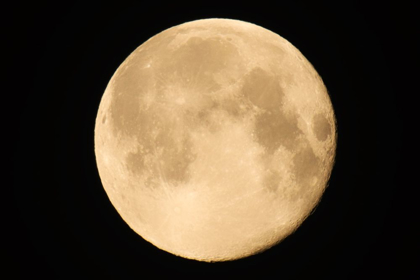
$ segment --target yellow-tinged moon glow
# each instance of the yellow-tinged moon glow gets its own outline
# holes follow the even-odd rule
[[[336,129],[334,112],[326,88],[314,68],[296,48],[280,36],[259,26],[243,21],[224,19],[204,19],[185,23],[168,29],[151,38],[135,50],[119,67],[110,81],[100,103],[95,130],[95,153],[100,176],[108,197],[121,216],[131,228],[145,239],[161,249],[182,257],[204,261],[221,261],[238,259],[260,252],[276,244],[293,232],[311,212],[319,201],[326,187],[333,165],[336,146]]]

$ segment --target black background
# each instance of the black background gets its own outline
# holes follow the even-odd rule
[[[116,279],[165,277],[202,278],[229,278],[326,279],[418,279],[419,246],[413,226],[418,225],[416,198],[418,183],[409,179],[417,164],[414,160],[416,126],[408,124],[415,112],[415,97],[419,90],[410,83],[417,79],[414,53],[419,49],[414,43],[416,37],[414,5],[381,3],[366,5],[363,1],[305,2],[279,2],[275,5],[257,1],[251,4],[226,2],[188,5],[175,1],[171,3],[115,2],[111,4],[70,1],[66,4],[50,2],[28,4],[21,2],[3,10],[4,45],[10,48],[2,54],[7,88],[3,94],[7,99],[3,104],[5,137],[13,143],[5,147],[7,155],[11,155],[12,172],[5,175],[13,181],[11,195],[6,195],[5,230],[9,234],[3,251],[7,254],[7,268],[18,278],[41,276],[46,279],[63,279],[79,277],[107,277]],[[101,96],[115,70],[134,49],[158,32],[187,21],[210,17],[231,18],[252,22],[280,34],[298,48],[314,66],[328,88],[338,121],[338,145],[336,162],[328,189],[316,210],[293,235],[277,246],[261,254],[237,261],[211,264],[179,258],[158,249],[141,238],[127,226],[110,203],[102,187],[96,166],[93,147],[94,123]]]

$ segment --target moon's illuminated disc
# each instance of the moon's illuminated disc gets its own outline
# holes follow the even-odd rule
[[[185,23],[168,29],[151,38],[139,47],[125,60],[112,77],[101,100],[95,126],[95,152],[100,176],[108,197],[126,223],[147,241],[164,250],[182,257],[205,261],[221,261],[242,258],[262,251],[276,244],[293,232],[310,213],[319,201],[326,187],[334,162],[336,143],[335,116],[326,88],[314,68],[296,48],[280,36],[259,26],[238,20],[218,19],[204,19]]]

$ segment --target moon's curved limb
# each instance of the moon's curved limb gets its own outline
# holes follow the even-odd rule
[[[153,37],[139,47],[123,62],[110,81],[101,101],[95,126],[95,152],[102,183],[111,201],[121,216],[132,229],[159,248],[180,256],[205,261],[233,260],[251,255],[266,249],[281,241],[299,226],[319,201],[329,179],[335,156],[336,136],[334,112],[325,86],[316,71],[297,49],[279,35],[253,24],[241,21],[222,19],[207,19],[185,23],[166,30]]]

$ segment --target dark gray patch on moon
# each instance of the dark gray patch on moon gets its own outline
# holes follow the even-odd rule
[[[134,174],[140,176],[146,174],[149,178],[145,178],[149,186],[157,187],[152,178],[159,178],[168,183],[175,185],[189,181],[189,165],[194,161],[196,157],[192,150],[192,145],[189,138],[180,138],[173,135],[173,130],[168,126],[161,126],[157,137],[153,138],[148,134],[144,134],[139,138],[139,142],[143,147],[143,149],[138,149],[135,153],[131,153],[126,156],[125,162],[128,170]]]
[[[244,83],[242,88],[242,92],[245,97],[256,106],[262,109],[269,110],[275,110],[280,108],[282,104],[282,100],[284,96],[284,93],[279,84],[278,78],[273,75],[268,73],[259,67],[256,67],[249,72],[244,78]]]
[[[138,149],[136,152],[130,153],[126,156],[125,161],[126,166],[128,171],[134,174],[139,175],[143,174],[145,170],[146,165],[145,164],[145,157],[146,153],[141,151]]]
[[[256,67],[247,74],[243,83],[242,92],[245,98],[252,104],[263,110],[256,116],[255,125],[255,132],[258,143],[262,145],[270,153],[274,152],[282,145],[291,151],[296,144],[297,137],[302,133],[297,124],[297,120],[298,116],[294,113],[286,114],[282,111],[284,92],[280,85],[278,77],[266,71],[259,67]]]
[[[143,114],[140,107],[140,96],[144,95],[152,82],[152,77],[149,71],[143,70],[128,70],[126,73],[115,78],[115,83],[111,99],[111,104],[109,109],[112,120],[112,127],[114,134],[121,133],[127,136],[135,136],[140,132],[140,127],[144,132],[144,127],[140,125],[147,116],[147,114]],[[127,67],[137,67],[131,65]]]
[[[304,187],[311,183],[312,179],[317,176],[320,170],[320,161],[318,157],[317,158],[309,144],[303,148],[296,153],[293,158],[293,165],[294,167],[293,172],[295,176],[295,179],[298,184],[299,185]]]
[[[324,141],[331,135],[332,131],[332,129],[330,124],[324,115],[320,114],[316,114],[313,118],[313,130],[317,139],[320,141]]]
[[[272,153],[276,151],[279,147],[281,145],[285,147],[289,150],[293,150],[297,143],[298,136],[302,133],[298,126],[297,119],[297,115],[287,116],[280,110],[267,111],[257,116],[255,123],[255,131],[258,143],[260,143],[263,147],[267,149],[267,152]]]
[[[139,118],[139,100],[138,96],[129,92],[122,93],[124,94],[114,96],[113,101],[111,105],[110,110],[112,117],[113,123],[112,128],[115,134],[121,133],[128,136],[134,136],[133,133],[136,129],[132,129],[138,126]],[[125,94],[130,95],[128,98]]]
[[[155,174],[160,176],[167,182],[175,184],[184,182],[188,182],[189,176],[188,169],[191,162],[195,160],[196,157],[193,153],[191,149],[192,145],[188,139],[189,138],[179,139],[175,138],[170,134],[165,133],[161,133],[157,138],[155,144],[157,149],[162,148],[162,154],[158,162],[156,162],[160,174]]]
[[[191,90],[195,90],[198,94],[209,93],[221,89],[221,87],[214,79],[214,75],[222,71],[226,72],[229,76],[229,67],[236,67],[235,60],[238,60],[238,53],[237,48],[226,40],[220,37],[213,37],[204,39],[199,37],[190,37],[187,41],[172,52],[165,54],[161,61],[162,65],[157,71],[163,76],[175,76],[177,80],[188,85]]]

